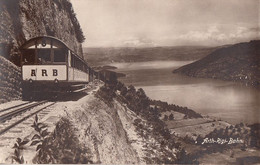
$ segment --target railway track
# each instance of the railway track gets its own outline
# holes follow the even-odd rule
[[[30,102],[26,102],[24,103],[10,107],[3,109],[0,110],[0,113],[6,111],[19,107],[20,107],[27,104],[32,103]]]
[[[29,102],[25,103],[15,106],[4,109],[0,111],[0,123],[2,123],[1,127],[0,128],[0,135],[4,134],[5,133],[9,130],[17,125],[22,122],[36,114],[50,106],[54,105],[55,103],[56,102],[41,101],[39,102],[34,102],[36,103]],[[9,111],[5,113],[2,113],[6,111]]]

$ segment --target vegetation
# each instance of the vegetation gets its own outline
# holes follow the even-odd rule
[[[174,117],[172,113],[169,115],[169,120],[174,120]]]
[[[37,145],[36,152],[37,150],[37,163],[54,163],[53,152],[52,154],[51,146],[52,148],[51,140],[52,140],[49,132],[47,131],[46,126],[45,124],[38,122],[38,117],[36,114],[35,119],[35,120],[32,126],[35,130],[37,133],[32,137],[32,141],[31,145]]]
[[[192,110],[187,108],[188,107],[183,107],[173,104],[169,104],[166,102],[165,102],[158,100],[150,100],[150,104],[156,106],[156,107],[160,107],[160,112],[169,112],[174,111],[185,114],[185,118],[202,118],[202,116],[198,113]]]
[[[157,163],[159,164],[164,163],[177,163],[185,162],[194,163],[190,156],[184,152],[176,159],[176,157],[174,154],[173,149],[178,149],[181,151],[186,151],[183,149],[181,149],[181,146],[171,134],[164,121],[160,120],[161,113],[162,107],[152,106],[150,105],[155,101],[151,101],[146,95],[142,88],[136,90],[134,86],[131,85],[127,87],[122,83],[118,81],[109,81],[97,92],[97,96],[103,100],[107,103],[112,102],[113,98],[127,105],[129,109],[130,109],[145,120],[145,122],[140,119],[136,119],[134,122],[137,131],[140,136],[144,138],[147,142],[145,148],[147,148],[146,163],[152,164]],[[159,157],[156,154],[157,151],[163,153],[163,156]],[[170,114],[170,117],[166,117],[174,120],[173,114]],[[158,102],[163,104],[165,102]]]
[[[233,81],[237,81],[250,86],[259,87],[260,83],[260,67],[259,69],[260,55],[259,49],[260,44],[260,40],[251,41],[246,43],[240,43],[230,46],[218,49],[205,57],[193,63],[183,66],[178,69],[173,71],[175,73],[179,73],[194,77],[211,78]]]
[[[14,163],[14,161],[20,164],[24,164],[25,163],[24,158],[22,154],[23,150],[25,149],[25,145],[30,141],[26,139],[22,140],[20,139],[22,138],[17,138],[17,139],[16,143],[15,143],[13,148],[15,149],[13,154],[11,155],[12,163]]]
[[[79,164],[93,163],[90,158],[91,158],[89,151],[89,149],[81,145],[75,134],[75,130],[68,119],[62,118],[56,125],[56,127],[53,133],[48,132],[45,124],[38,122],[38,118],[36,114],[35,120],[32,126],[37,133],[33,136],[31,145],[37,145],[36,149],[37,153],[33,163],[47,164],[52,163],[64,164],[68,164],[81,163]]]
[[[54,0],[54,4],[55,2],[60,10],[63,8],[66,10],[69,15],[70,19],[72,22],[73,26],[75,30],[76,38],[79,43],[83,43],[85,41],[85,37],[81,27],[75,13],[72,5],[70,1],[71,0]]]
[[[249,144],[251,147],[255,147],[260,148],[260,123],[256,123],[256,124],[249,125],[250,130],[250,134],[249,132],[250,136],[249,136],[250,138]]]
[[[247,147],[259,147],[259,125],[253,125],[250,127],[246,126],[242,123],[222,129],[216,129],[204,137],[198,136],[196,140],[197,144],[191,137],[178,138],[171,135],[164,121],[174,120],[174,116],[172,112],[167,114],[161,112],[167,112],[176,111],[185,114],[185,118],[201,118],[201,115],[186,107],[182,107],[164,102],[155,100],[150,100],[146,95],[143,89],[135,89],[135,87],[131,85],[127,87],[122,83],[114,80],[113,83],[107,82],[105,86],[101,88],[103,95],[106,100],[111,102],[114,98],[127,105],[129,109],[130,109],[146,120],[136,119],[134,122],[138,134],[143,137],[144,141],[148,141],[145,145],[147,155],[146,160],[147,163],[194,163],[198,163],[198,158],[205,154],[220,152],[234,147],[239,148],[243,151],[245,151]],[[184,142],[185,144],[198,145],[200,149],[190,153],[187,153],[185,149],[181,147],[181,142]],[[202,145],[202,143],[205,138],[216,138],[225,139],[228,141],[222,144],[206,143]],[[242,143],[227,143],[231,140],[237,140],[237,138],[243,141]],[[172,154],[174,153],[169,151],[174,148],[179,150],[174,157]],[[163,152],[163,156],[159,157],[155,155],[159,152]],[[161,114],[164,114],[164,115],[160,121]],[[112,96],[114,97],[107,97]]]
[[[78,42],[83,43],[85,41],[85,37],[83,33],[82,29],[76,16],[76,13],[75,13],[72,5],[70,1],[69,0],[66,0],[62,1],[64,4],[65,8],[69,14],[71,20],[74,28],[75,28],[76,37],[78,41]]]
[[[234,125],[228,126],[224,129],[223,128],[219,129],[215,129],[207,135],[204,137],[198,136],[195,143],[194,142],[191,138],[187,137],[184,138],[183,141],[188,144],[195,144],[201,147],[197,150],[190,154],[188,155],[194,160],[196,160],[206,154],[216,153],[218,152],[222,153],[225,150],[237,148],[239,148],[243,151],[246,151],[246,148],[250,146],[251,136],[250,138],[249,128],[243,125],[245,124],[242,123]],[[243,143],[239,143],[232,141],[234,140],[238,140],[236,139],[242,140]],[[207,143],[203,143],[206,138],[212,141]],[[234,153],[232,152],[230,156],[231,158],[234,157]],[[211,142],[214,140],[215,140],[215,142]]]
[[[115,96],[115,94],[113,90],[110,90],[112,89],[106,86],[102,86],[97,92],[95,95],[97,97],[103,100],[105,104],[106,103],[108,106],[112,107],[110,106],[113,106],[112,101]]]

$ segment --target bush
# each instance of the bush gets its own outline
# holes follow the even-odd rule
[[[169,115],[169,120],[174,120],[174,117],[172,113]]]
[[[13,154],[10,156],[12,160],[12,163],[14,163],[14,161],[20,164],[24,164],[25,162],[24,158],[22,154],[22,152],[25,148],[25,145],[30,141],[26,139],[22,140],[21,138],[17,138],[16,142],[13,148],[15,149]]]
[[[77,138],[73,127],[68,119],[62,118],[56,125],[56,127],[53,133],[49,133],[43,123],[39,123],[37,115],[36,115],[34,123],[32,126],[36,131],[38,133],[33,136],[31,145],[37,145],[36,152],[37,150],[37,154],[34,160],[34,163],[47,164],[51,163],[64,164],[70,164],[81,163],[79,164],[94,163],[90,159],[90,155],[89,149],[84,146],[82,146]]]
[[[168,120],[168,116],[166,115],[164,115],[164,119],[162,120],[167,121]]]
[[[113,99],[116,95],[114,91],[114,90],[107,86],[102,86],[97,92],[95,96],[96,96],[104,101],[107,105],[112,106],[112,101]]]
[[[127,93],[127,89],[124,85],[124,87],[122,87],[120,91],[120,95],[125,96]]]

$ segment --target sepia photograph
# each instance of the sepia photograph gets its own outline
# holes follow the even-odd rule
[[[247,165],[260,164],[260,0],[0,0],[0,164],[174,164]]]

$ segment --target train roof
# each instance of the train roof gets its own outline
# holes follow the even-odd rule
[[[85,62],[86,62],[83,58],[76,54],[66,43],[59,39],[55,37],[51,36],[37,36],[39,37],[35,37],[28,40],[23,44],[20,47],[20,49],[27,49],[32,46],[35,45],[35,41],[37,41],[45,39],[46,43],[48,43],[48,41],[50,41],[54,44],[52,45],[66,47],[68,49],[72,51],[74,55],[75,55],[79,58]]]

